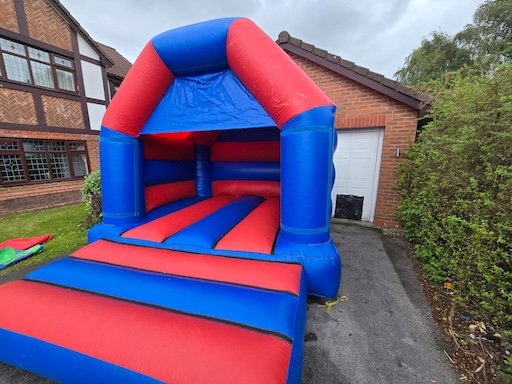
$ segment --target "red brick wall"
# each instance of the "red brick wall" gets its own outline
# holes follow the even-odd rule
[[[0,28],[5,28],[3,29],[9,30],[16,33],[19,33],[19,28],[16,13],[15,3],[14,0],[2,0],[0,3],[0,7],[2,11],[0,14]]]
[[[71,181],[63,181],[13,186],[0,186],[0,216],[23,211],[52,207],[80,202],[81,195],[79,190],[83,184],[83,180],[75,180]],[[0,130],[0,137],[26,138],[35,139],[64,140],[75,140],[86,141],[88,152],[91,171],[99,167],[99,136],[93,135],[50,132],[27,131],[23,130]]]
[[[0,197],[0,216],[22,212],[79,203],[81,200],[81,195],[80,188],[84,182],[83,181],[73,181],[54,183],[44,183],[35,185],[3,188]]]
[[[71,30],[69,25],[62,17],[52,6],[47,0],[23,0],[30,37],[54,46],[57,46],[68,51],[72,51],[72,45]]]
[[[384,127],[384,139],[374,221],[375,225],[387,227],[397,227],[399,224],[396,213],[396,209],[400,199],[397,183],[397,172],[398,164],[403,160],[396,157],[396,151],[399,147],[403,157],[409,146],[410,142],[414,142],[417,124],[417,111],[388,97],[295,54],[289,54],[292,58],[338,106],[336,117],[336,129],[357,128],[367,128]]]

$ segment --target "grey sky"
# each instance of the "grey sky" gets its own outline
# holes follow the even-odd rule
[[[221,17],[241,16],[250,18],[273,39],[277,39],[279,32],[285,30],[295,37],[389,77],[403,65],[405,57],[418,47],[422,39],[435,30],[441,30],[450,34],[455,34],[471,21],[472,15],[482,0],[244,0],[89,0],[85,1],[61,0],[62,3],[93,38],[116,49],[128,59],[133,62],[146,43],[154,36],[167,30],[194,23]]]

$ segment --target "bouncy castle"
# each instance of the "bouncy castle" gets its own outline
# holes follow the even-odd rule
[[[0,360],[61,382],[228,383],[299,383],[301,378],[307,294],[329,299],[337,296],[341,271],[340,258],[330,236],[331,191],[334,175],[332,156],[337,142],[334,127],[335,105],[276,43],[247,18],[225,18],[179,28],[158,35],[145,46],[108,108],[101,127],[100,150],[103,208],[103,222],[89,231],[89,245],[14,282],[0,286]]]

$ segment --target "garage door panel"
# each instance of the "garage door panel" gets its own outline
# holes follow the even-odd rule
[[[373,220],[374,213],[382,144],[383,129],[360,129],[362,130],[338,131],[338,146],[334,154],[333,159],[336,170],[336,174],[334,186],[332,191],[333,211],[333,216],[336,202],[336,195],[341,194],[349,194],[364,197],[362,220],[369,221]]]

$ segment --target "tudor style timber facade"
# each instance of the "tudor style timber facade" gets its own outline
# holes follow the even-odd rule
[[[80,201],[80,190],[85,175],[99,167],[99,131],[102,117],[114,92],[129,69],[130,63],[113,49],[96,43],[57,0],[0,0],[0,212],[0,216],[11,213],[72,203]]]

